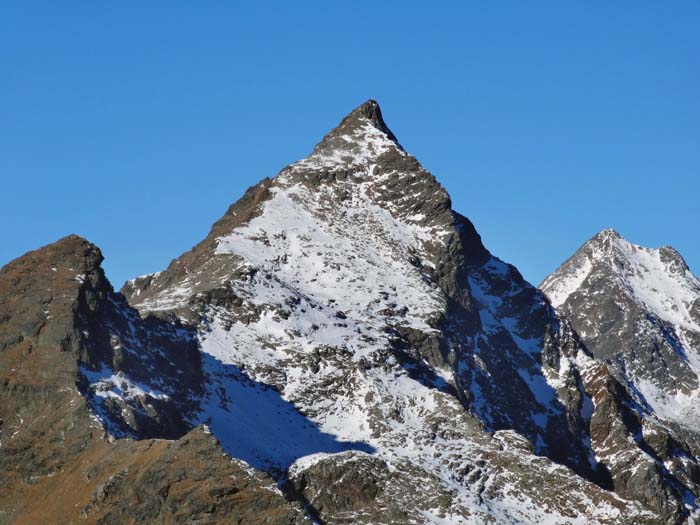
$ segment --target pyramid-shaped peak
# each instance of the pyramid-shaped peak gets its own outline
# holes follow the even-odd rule
[[[652,304],[644,291],[651,290],[668,303],[668,293],[675,296],[684,295],[676,289],[687,289],[700,290],[700,282],[692,275],[686,262],[679,252],[670,246],[651,248],[633,243],[625,239],[615,230],[608,228],[598,233],[591,238],[571,257],[541,283],[541,287],[555,306],[561,305],[576,290],[593,286],[601,286],[600,282],[605,282],[607,287],[614,283],[623,283],[625,289],[634,296],[637,301],[647,304]],[[587,283],[586,277],[593,272],[605,281],[596,280],[594,285]]]
[[[381,113],[381,109],[378,103],[375,99],[368,99],[368,100],[356,108],[356,110],[361,112],[368,118],[372,119],[377,118],[381,120],[382,118]]]
[[[379,157],[387,153],[406,155],[394,134],[384,120],[381,109],[376,100],[370,99],[353,110],[317,144],[309,157],[292,165],[294,169],[331,170],[362,167],[377,163]]]
[[[377,101],[373,99],[370,99],[356,108],[344,118],[336,129],[337,130],[347,127],[358,125],[358,121],[366,120],[370,122],[375,128],[383,132],[393,141],[397,143],[399,142],[384,120],[381,109]]]
[[[621,241],[626,241],[623,237],[619,232],[612,228],[605,228],[596,234],[590,239],[589,239],[588,243],[599,244],[604,244],[615,243]]]
[[[602,230],[595,236],[602,238],[611,238],[622,239],[622,237],[620,233],[614,229],[612,228],[606,228]]]
[[[373,99],[369,99],[346,115],[338,125],[326,135],[321,143],[316,146],[318,147],[338,136],[351,137],[360,140],[376,135],[377,130],[396,146],[400,147],[397,138],[385,122],[379,103]]]
[[[659,248],[653,248],[647,247],[633,243],[627,240],[618,232],[611,228],[607,228],[598,233],[589,240],[585,246],[592,247],[597,253],[609,256],[613,254],[627,258],[633,257],[640,252],[645,252],[649,254],[656,254],[663,260],[670,263],[674,263],[677,267],[687,268],[687,265],[681,254],[674,248],[670,246],[662,246]]]
[[[581,250],[597,252],[598,256],[605,255],[605,254],[610,255],[615,252],[618,252],[621,247],[632,246],[634,245],[625,239],[619,232],[612,228],[606,228],[597,233],[588,240],[581,248]]]

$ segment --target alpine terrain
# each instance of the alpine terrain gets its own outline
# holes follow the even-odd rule
[[[384,121],[378,104],[371,99],[351,112],[306,157],[250,188],[212,227],[207,237],[160,272],[130,280],[116,293],[105,277],[99,248],[75,235],[11,261],[0,274],[0,523],[368,524],[693,524],[700,493],[700,379],[700,284],[674,249],[649,250],[631,244],[609,229],[593,238],[537,289],[514,268],[487,251],[471,221],[453,210],[446,190],[403,148]]]
[[[699,473],[697,457],[700,453],[700,381],[700,281],[691,272],[681,255],[671,247],[648,249],[628,242],[612,229],[598,233],[542,283],[541,287],[558,310],[569,319],[588,349],[607,369],[617,382],[614,394],[624,401],[628,420],[626,424],[593,440],[592,445],[597,455],[610,464],[624,465],[629,472],[650,468],[658,479],[667,479],[670,487],[684,495],[688,507],[693,508],[697,505]],[[622,467],[616,484],[625,482]]]

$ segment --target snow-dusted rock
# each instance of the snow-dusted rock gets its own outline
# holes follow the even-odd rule
[[[216,222],[205,239],[162,271],[128,281],[118,295],[104,277],[99,250],[75,235],[17,260],[0,271],[0,478],[0,519],[45,522],[48,512],[61,522],[123,522],[224,523],[233,515],[242,523],[407,524],[682,524],[696,511],[700,473],[692,397],[697,390],[696,343],[700,306],[697,283],[675,250],[642,250],[605,231],[569,261],[543,287],[562,316],[542,292],[525,281],[516,269],[488,252],[471,222],[453,210],[446,190],[396,141],[374,100],[355,109],[304,158],[251,188]],[[26,509],[35,489],[48,495],[49,510]]]
[[[209,237],[157,275],[131,281],[122,291],[139,311],[161,316],[173,313],[197,325],[207,383],[198,420],[207,423],[229,453],[277,476],[292,494],[310,503],[310,514],[328,523],[455,523],[622,523],[628,518],[640,523],[659,512],[675,516],[675,502],[625,501],[606,491],[604,474],[590,447],[589,425],[593,410],[578,367],[592,360],[568,325],[559,319],[543,295],[523,279],[516,269],[488,253],[471,222],[452,210],[446,190],[397,141],[384,122],[376,101],[368,101],[351,113],[318,144],[310,156],[283,169],[278,176],[253,187],[213,227]],[[345,479],[366,480],[346,485]]]
[[[609,228],[597,234],[542,283],[542,288],[561,314],[565,315],[599,363],[584,374],[584,381],[594,400],[595,410],[591,425],[592,448],[611,473],[617,491],[627,494],[646,492],[658,500],[680,498],[691,507],[695,507],[700,481],[698,466],[700,423],[698,407],[700,362],[700,327],[695,311],[700,300],[700,281],[694,276],[681,256],[672,248],[649,249],[631,243]]]

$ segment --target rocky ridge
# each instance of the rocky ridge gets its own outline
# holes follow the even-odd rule
[[[671,247],[649,249],[631,243],[609,228],[592,237],[568,260],[542,283],[542,288],[557,308],[572,324],[589,350],[615,379],[615,389],[607,388],[610,393],[623,400],[626,407],[626,424],[613,432],[601,417],[602,429],[592,443],[597,455],[611,464],[621,464],[618,483],[625,484],[623,470],[635,473],[646,470],[659,472],[694,505],[698,492],[698,439],[700,431],[697,408],[700,343],[700,327],[697,309],[700,304],[700,282],[692,273],[679,253]],[[644,453],[637,452],[638,444]]]
[[[257,520],[286,525],[306,522],[301,507],[288,504],[270,477],[254,471],[242,462],[227,458],[215,438],[203,428],[194,429],[187,416],[193,408],[192,399],[200,393],[203,386],[199,353],[189,330],[176,321],[168,323],[154,317],[143,320],[109,284],[100,266],[102,256],[98,248],[78,236],[70,236],[17,259],[0,270],[0,508],[0,523],[25,524],[120,523],[232,523],[252,523]]]
[[[71,520],[110,523],[167,516],[175,523],[218,523],[233,516],[241,523],[494,523],[679,524],[688,521],[698,492],[693,434],[674,430],[630,391],[628,378],[606,360],[564,308],[562,318],[543,293],[525,281],[516,269],[489,253],[469,220],[452,210],[448,192],[396,141],[374,100],[355,109],[303,159],[253,187],[216,222],[205,239],[162,272],[134,279],[115,294],[99,267],[99,250],[75,236],[18,259],[0,272],[0,291],[21,284],[21,293],[2,292],[0,302],[0,356],[16,369],[28,370],[23,348],[47,347],[47,355],[64,363],[67,373],[42,385],[42,392],[62,387],[72,398],[47,400],[15,379],[1,383],[3,430],[20,422],[12,411],[37,403],[64,420],[65,406],[79,407],[80,424],[72,425],[77,443],[59,466],[51,466],[39,486],[75,478],[71,464],[100,465],[99,476],[83,472],[87,489],[72,496],[62,511]],[[31,514],[32,475],[0,487],[0,500],[21,502],[0,508],[0,518],[22,522]],[[6,446],[4,432],[0,455],[8,472],[24,464],[40,470],[33,443]],[[216,475],[205,482],[198,461]],[[127,447],[133,464],[120,462]]]

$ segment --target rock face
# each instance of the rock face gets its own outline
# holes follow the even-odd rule
[[[616,363],[616,368],[628,381],[632,381],[654,411],[693,428],[700,428],[700,419],[693,411],[691,396],[700,386],[698,379],[700,347],[700,318],[697,311],[700,305],[700,281],[691,272],[680,254],[669,246],[654,250],[629,243],[613,230],[605,230],[591,239],[542,284],[543,290],[551,297],[553,304],[569,318],[594,356]]]
[[[71,236],[17,259],[0,270],[0,523],[185,523],[276,523],[282,525],[304,522],[302,511],[286,502],[270,478],[226,457],[216,440],[188,422],[192,401],[203,389],[201,362],[194,336],[178,322],[167,323],[156,318],[142,319],[108,283],[100,266],[102,256],[97,248],[80,237]],[[161,438],[181,438],[172,442]]]
[[[100,266],[102,256],[98,248],[78,236],[69,236],[40,250],[30,253],[6,266],[0,273],[0,317],[3,321],[0,337],[0,352],[23,345],[30,353],[32,348],[56,348],[71,355],[78,368],[76,375],[78,385],[100,420],[111,426],[108,431],[115,436],[152,437],[178,437],[186,432],[187,400],[201,390],[202,375],[199,355],[192,331],[176,323],[166,323],[154,318],[143,320],[108,283]],[[110,389],[119,389],[123,394],[119,398],[109,395]],[[177,389],[170,387],[174,378],[180,378]]]
[[[626,376],[582,342],[575,318],[561,317],[543,294],[485,248],[471,221],[452,210],[447,192],[398,142],[373,100],[352,111],[303,159],[253,187],[216,222],[204,240],[161,272],[128,281],[117,295],[103,276],[98,249],[75,236],[16,260],[0,272],[0,379],[2,383],[0,469],[11,473],[0,489],[0,522],[51,522],[43,508],[56,508],[57,522],[138,523],[181,523],[461,524],[465,523],[680,524],[688,520],[696,493],[693,433],[671,432],[629,388]],[[44,507],[30,504],[38,489],[50,495]],[[24,432],[28,420],[41,432]],[[82,487],[66,495],[66,483]],[[51,361],[50,374],[40,364]],[[61,442],[61,455],[51,452]]]
[[[699,453],[700,421],[698,409],[700,358],[700,325],[696,308],[700,301],[700,282],[690,271],[682,257],[672,248],[649,249],[629,243],[613,230],[604,230],[592,238],[542,284],[542,288],[560,312],[568,318],[589,350],[610,374],[603,380],[596,371],[588,374],[595,407],[591,423],[592,446],[597,456],[609,469],[615,489],[626,496],[650,498],[665,506],[675,499],[694,503],[699,491]]]

